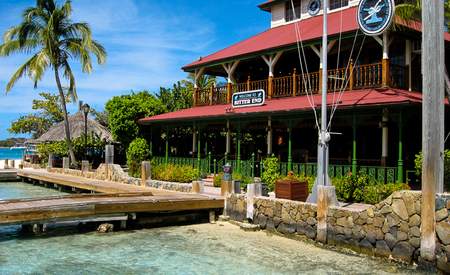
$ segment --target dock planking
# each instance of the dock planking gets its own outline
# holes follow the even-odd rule
[[[224,209],[224,199],[220,197],[212,197],[204,195],[177,192],[113,182],[66,175],[62,174],[50,173],[45,170],[38,170],[24,169],[18,171],[18,176],[40,182],[46,182],[73,188],[98,192],[102,194],[76,194],[46,197],[47,198],[0,200],[0,225],[40,223],[48,223],[62,221],[77,221],[85,219],[91,219],[138,213],[159,213]]]

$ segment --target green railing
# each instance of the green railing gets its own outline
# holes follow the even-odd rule
[[[227,163],[231,165],[234,172],[238,172],[244,176],[251,177],[260,176],[264,169],[262,161],[259,164],[259,169],[256,168],[258,163],[254,160],[254,156],[248,160],[236,160],[223,157],[218,160],[211,157],[211,153],[208,156],[199,160],[196,158],[170,157],[167,160],[169,164],[183,165],[187,165],[194,168],[198,168],[202,175],[219,173],[223,170],[223,166]],[[362,172],[368,175],[370,179],[386,183],[391,183],[396,182],[397,176],[397,167],[362,166],[357,166],[357,171]],[[303,176],[310,176],[315,177],[317,174],[317,163],[292,163],[292,170],[295,174]],[[330,178],[337,178],[345,176],[352,171],[352,165],[330,165],[328,170]],[[287,175],[288,171],[288,162],[280,162],[280,171],[281,175]],[[153,161],[157,164],[164,164],[166,161],[165,157],[153,157]]]

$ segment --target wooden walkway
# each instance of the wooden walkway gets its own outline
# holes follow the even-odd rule
[[[131,213],[155,213],[223,209],[224,203],[224,198],[188,193],[184,193],[112,182],[85,178],[47,172],[46,170],[23,169],[18,171],[18,176],[24,178],[39,182],[43,184],[47,182],[68,187],[98,192],[104,194],[81,194],[56,196],[43,198],[31,199],[0,200],[0,225],[13,224],[47,223],[61,221],[77,221],[82,219],[119,215],[127,215]]]

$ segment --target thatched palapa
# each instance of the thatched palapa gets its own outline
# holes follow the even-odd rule
[[[69,117],[69,122],[70,132],[71,138],[77,138],[84,135],[85,131],[85,120],[84,113],[79,111],[75,114]],[[65,132],[64,121],[62,121],[49,129],[49,130],[36,140],[38,142],[65,141],[66,137]],[[108,142],[112,142],[114,141],[110,132],[102,125],[96,121],[91,119],[88,116],[87,123],[87,134],[90,135],[94,134],[98,137]]]

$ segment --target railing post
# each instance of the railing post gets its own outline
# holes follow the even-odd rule
[[[319,78],[318,87],[318,94],[321,94],[322,92],[322,80],[323,76],[322,75],[322,70],[319,70],[318,74]]]
[[[350,91],[353,90],[354,84],[354,66],[352,58],[350,61],[349,70],[350,70],[349,75],[349,89]]]
[[[292,86],[292,96],[296,96],[297,92],[297,81],[296,81],[297,79],[296,68],[294,68],[292,76],[293,85]]]
[[[255,169],[255,153],[252,153],[251,158],[251,175],[253,179],[255,175],[254,171]]]
[[[273,76],[269,76],[268,79],[268,99],[271,99],[273,94]]]
[[[193,106],[196,106],[197,104],[197,97],[198,89],[196,86],[193,91]]]
[[[251,77],[252,76],[248,75],[247,82],[247,90],[250,91],[251,89]]]
[[[287,170],[289,171],[287,172],[292,171],[292,143],[291,139],[292,135],[292,123],[293,122],[289,121],[288,136],[288,165]]]
[[[227,85],[227,103],[231,103],[232,93],[232,83],[228,82]]]
[[[389,59],[382,59],[382,86],[385,87],[389,87],[390,69],[390,63]]]

